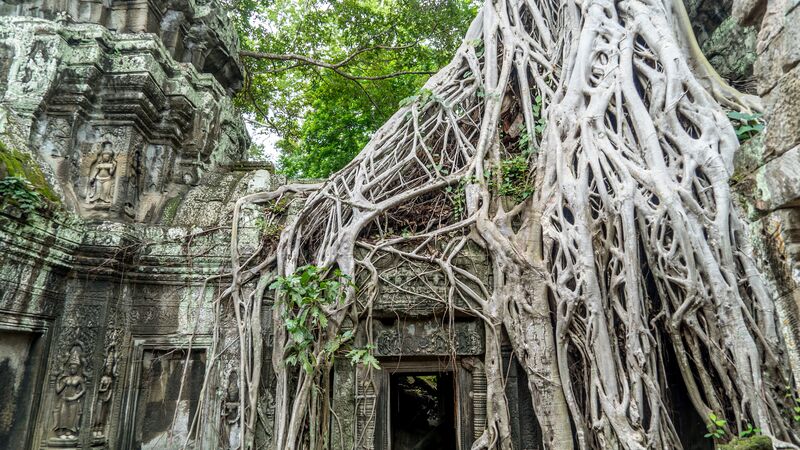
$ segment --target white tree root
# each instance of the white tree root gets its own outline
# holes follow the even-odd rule
[[[789,377],[774,306],[747,250],[745,229],[735,214],[728,184],[738,140],[719,103],[744,110],[758,105],[724,85],[697,50],[683,11],[670,0],[487,0],[451,64],[434,76],[413,103],[400,109],[377,133],[357,158],[312,193],[282,234],[273,259],[241,265],[234,248],[234,287],[230,296],[237,306],[245,406],[241,427],[247,436],[255,427],[261,352],[258,306],[269,276],[290,274],[305,263],[336,269],[365,282],[358,292],[350,290],[344,303],[329,306],[329,328],[319,335],[313,351],[322,359],[324,343],[337,334],[346,318],[361,320],[368,330],[379,277],[374,261],[385,255],[431,264],[448,280],[447,310],[466,312],[484,321],[486,334],[487,426],[472,448],[512,448],[508,407],[504,392],[500,347],[505,333],[527,378],[546,449],[681,449],[668,391],[684,387],[696,411],[704,418],[712,412],[727,419],[729,437],[752,423],[779,446],[797,448],[783,391]],[[329,440],[329,364],[321,363],[311,375],[284,364],[287,339],[278,309],[275,313],[273,366],[277,379],[274,445],[280,449],[323,448]],[[505,161],[522,157],[528,160],[526,179],[536,192],[526,198],[503,195]],[[453,262],[470,246],[488,254],[493,268],[490,284]],[[249,296],[240,293],[243,280],[260,280]],[[262,202],[277,198],[275,193],[262,195]]]

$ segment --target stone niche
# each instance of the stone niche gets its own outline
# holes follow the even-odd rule
[[[156,341],[145,339],[135,341],[133,351],[126,403],[126,415],[122,418],[123,448],[134,448],[144,450],[162,450],[183,448],[184,442],[188,441],[191,448],[204,448],[208,433],[201,426],[200,396],[206,369],[207,350],[202,344],[190,349],[168,340]]]
[[[0,379],[3,383],[3,388],[0,392],[0,448],[8,449],[15,448],[27,448],[31,445],[33,429],[35,424],[36,408],[43,371],[41,364],[44,359],[44,335],[39,332],[19,330],[8,330],[0,328]]]

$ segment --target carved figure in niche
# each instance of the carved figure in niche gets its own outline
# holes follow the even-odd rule
[[[113,344],[108,347],[102,375],[99,381],[98,393],[94,409],[92,428],[92,436],[96,438],[102,438],[105,434],[105,427],[111,407],[111,401],[113,393],[113,384],[118,375],[117,368],[117,352]]]
[[[222,432],[220,436],[222,441],[223,448],[230,449],[235,449],[239,448],[239,429],[238,425],[239,419],[240,395],[238,380],[238,374],[235,370],[230,372],[228,382],[226,394],[222,407],[221,413],[222,417]]]
[[[80,347],[75,345],[71,351],[66,366],[56,381],[56,405],[53,431],[61,439],[77,439],[82,415],[82,399],[85,393],[85,385],[86,379],[83,369]]]
[[[86,202],[92,206],[109,205],[113,202],[115,179],[115,175],[117,164],[115,159],[115,155],[110,142],[104,142],[100,151],[96,159],[91,165],[88,185],[87,184]]]

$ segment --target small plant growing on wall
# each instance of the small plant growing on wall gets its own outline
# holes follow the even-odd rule
[[[0,180],[0,199],[7,203],[15,206],[21,210],[25,215],[33,212],[43,206],[44,202],[42,198],[34,189],[30,182],[22,178],[13,176],[9,176]]]
[[[708,432],[703,436],[711,439],[719,439],[725,437],[725,432],[724,428],[727,424],[726,420],[717,416],[714,412],[708,414],[709,423],[706,425]]]
[[[765,126],[761,114],[757,113],[747,113],[736,111],[729,111],[727,114],[733,125],[738,138],[741,143],[745,142],[754,137],[764,130]]]
[[[315,265],[307,265],[299,268],[294,274],[279,278],[271,284],[270,288],[280,291],[282,301],[275,307],[281,307],[283,323],[291,342],[286,351],[284,362],[288,365],[300,366],[310,375],[323,360],[332,361],[336,354],[349,342],[353,339],[353,331],[349,330],[337,335],[326,343],[322,349],[315,348],[315,343],[328,326],[328,319],[325,309],[340,303],[345,298],[345,290],[354,286],[350,277],[335,269],[329,277]],[[368,346],[362,349],[352,348],[346,353],[346,357],[354,364],[361,364],[379,369],[379,364],[372,354],[373,346]]]

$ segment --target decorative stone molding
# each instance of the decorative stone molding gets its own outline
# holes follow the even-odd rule
[[[124,221],[156,221],[165,204],[165,192],[196,185],[208,170],[243,159],[249,141],[242,120],[232,105],[229,93],[211,74],[200,73],[193,67],[176,61],[160,39],[150,34],[117,34],[100,25],[60,23],[29,17],[0,17],[0,54],[11,55],[7,74],[1,73],[0,122],[7,121],[6,127],[15,131],[7,144],[35,153],[55,190],[68,206],[87,218]]]
[[[120,33],[150,33],[158,36],[173,58],[178,61],[193,64],[199,72],[212,73],[224,87],[233,93],[242,87],[244,69],[238,54],[238,37],[224,12],[227,8],[216,0],[181,1],[153,0],[112,1],[82,0],[1,0],[0,5],[0,16],[27,16],[57,21],[100,25]]]
[[[378,322],[374,326],[374,341],[376,345],[375,355],[383,357],[394,356],[440,356],[457,355],[461,356],[478,355],[484,353],[484,340],[480,323],[475,321],[461,322],[456,322],[453,330],[435,319],[430,321],[399,322],[395,325],[387,326]]]

